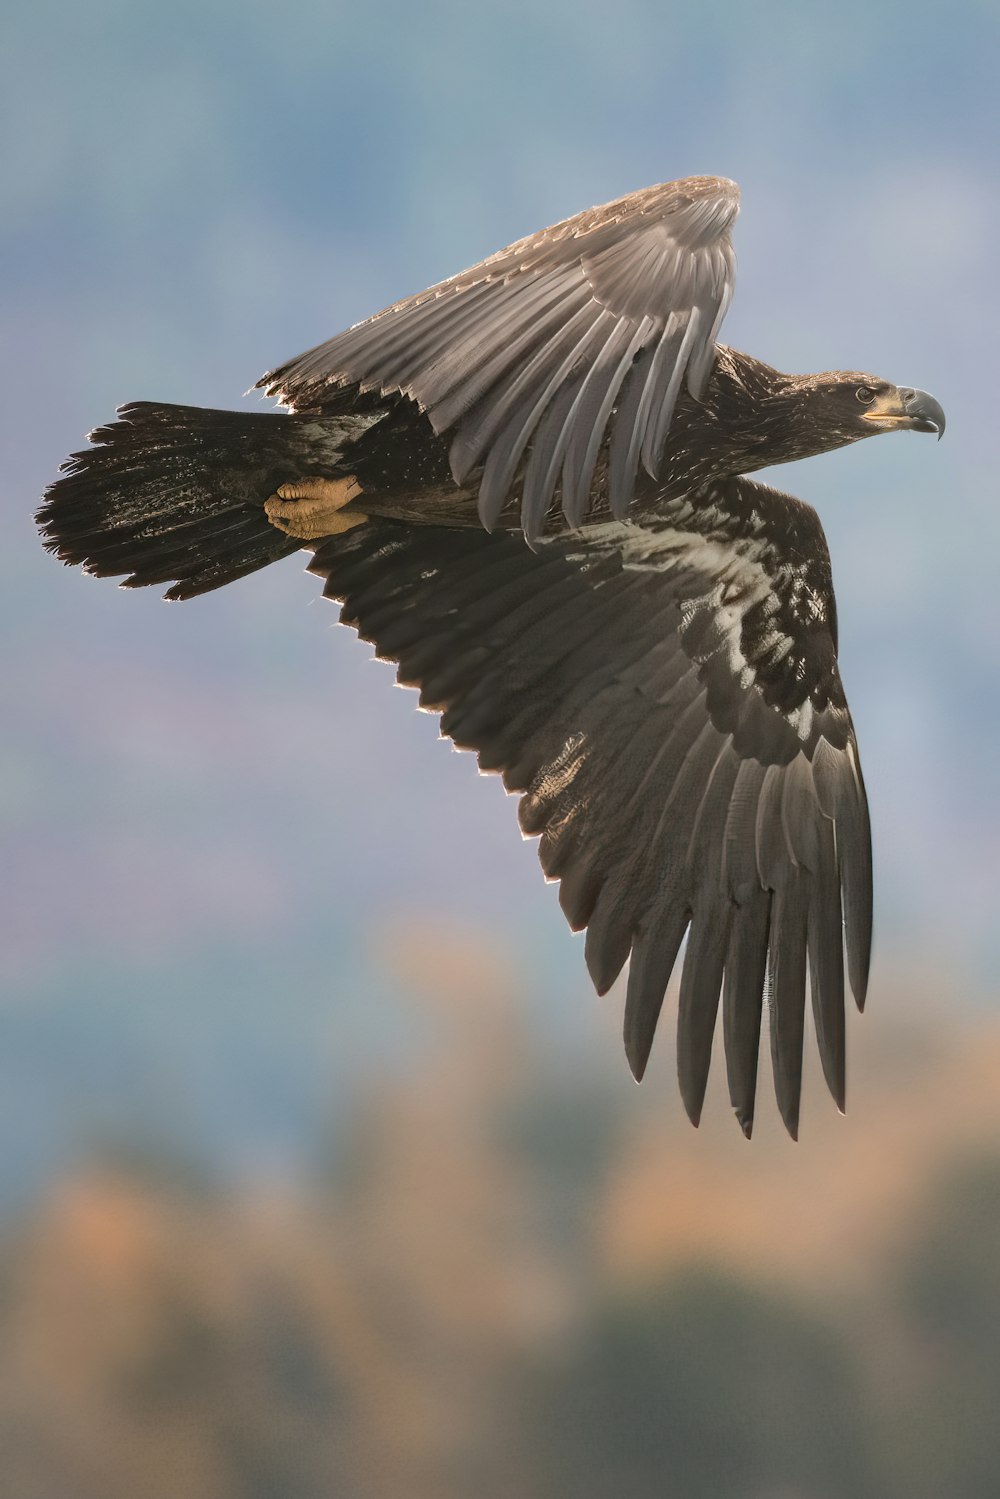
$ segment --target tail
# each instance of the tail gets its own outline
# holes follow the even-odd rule
[[[118,420],[89,434],[92,446],[66,461],[62,477],[48,489],[36,519],[47,550],[97,576],[124,576],[122,586],[135,587],[172,582],[164,597],[181,600],[214,589],[296,551],[303,543],[280,532],[266,517],[264,503],[282,482],[318,474],[335,477],[341,447],[354,435],[349,419],[319,421],[311,417],[273,413],[241,413],[182,406],[135,403],[119,408]]]

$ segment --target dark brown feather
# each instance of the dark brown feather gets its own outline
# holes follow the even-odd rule
[[[533,554],[514,535],[374,520],[318,548],[313,565],[344,614],[442,714],[442,730],[522,794],[519,816],[524,833],[538,836],[542,867],[561,882],[561,902],[572,927],[587,926],[586,959],[594,984],[604,993],[632,955],[625,1011],[625,1048],[636,1077],[645,1067],[667,983],[688,928],[678,1019],[678,1070],[684,1103],[694,1121],[700,1116],[720,995],[731,1100],[744,1132],[752,1129],[761,1011],[768,993],[776,1094],[789,1131],[798,1130],[804,998],[809,964],[823,1067],[839,1103],[843,1097],[843,949],[840,890],[848,869],[856,883],[855,962],[863,971],[868,838],[853,735],[836,666],[828,556],[817,519],[798,502],[746,480],[707,486],[696,504],[666,502],[640,526],[594,525],[577,536],[545,538]]]

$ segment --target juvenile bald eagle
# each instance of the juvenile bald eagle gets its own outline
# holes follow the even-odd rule
[[[811,507],[744,475],[897,428],[942,434],[945,416],[932,396],[857,371],[790,376],[715,341],[732,294],[738,187],[725,179],[695,178],[653,187],[568,219],[369,319],[265,376],[260,383],[289,413],[237,413],[144,403],[129,404],[65,465],[37,515],[46,546],[65,561],[134,586],[170,582],[167,599],[189,599],[304,547],[342,615],[441,716],[441,731],[521,795],[519,814],[574,930],[586,928],[586,965],[601,994],[630,962],[623,1028],[632,1073],[641,1079],[668,981],[685,937],[676,1053],[682,1097],[693,1123],[700,1120],[720,993],[730,1098],[745,1134],[752,1132],[762,1007],[767,1002],[776,1099],[789,1132],[798,1128],[807,972],[823,1072],[839,1107],[845,1098],[844,948],[853,996],[863,1006],[869,969],[872,903],[869,822],[856,742],[838,670],[835,602],[824,530]]]

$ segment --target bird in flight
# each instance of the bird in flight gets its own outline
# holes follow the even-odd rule
[[[738,186],[726,179],[696,177],[647,188],[559,223],[372,317],[266,375],[258,384],[287,411],[233,412],[140,402],[126,406],[65,464],[37,514],[45,546],[65,561],[132,587],[168,583],[167,599],[189,599],[301,549],[350,624],[441,719],[441,731],[520,794],[519,815],[573,930],[586,929],[585,963],[602,995],[629,964],[624,1010],[625,1051],[636,1079],[643,1075],[668,982],[684,945],[678,1000],[677,1066],[684,1107],[697,1125],[702,1108],[720,999],[730,1102],[747,1137],[753,1124],[762,1013],[766,1007],[777,1107],[790,1134],[798,1134],[807,986],[824,1075],[839,1108],[845,1105],[845,971],[859,1009],[865,1001],[873,923],[870,827],[856,740],[840,677],[830,556],[816,511],[746,475],[895,429],[943,434],[944,411],[928,393],[856,371],[791,376],[717,341],[735,282],[730,231],[739,209]]]

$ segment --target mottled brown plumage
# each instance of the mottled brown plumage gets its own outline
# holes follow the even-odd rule
[[[927,394],[854,371],[792,377],[716,341],[732,292],[736,186],[722,179],[694,178],[645,190],[536,234],[291,361],[260,382],[291,405],[290,414],[245,414],[134,404],[69,462],[38,513],[45,545],[63,559],[134,586],[170,582],[167,598],[185,598],[223,584],[293,551],[323,526],[329,494],[332,536],[309,542],[328,597],[441,717],[442,731],[521,794],[520,815],[574,929],[587,928],[586,963],[601,993],[630,962],[624,1024],[627,1055],[637,1078],[644,1071],[664,993],[686,937],[678,1006],[678,1075],[687,1112],[699,1120],[720,997],[731,1103],[746,1134],[752,1130],[762,1009],[767,1001],[775,1096],[790,1133],[798,1130],[806,975],[824,1073],[840,1108],[845,1094],[844,964],[859,1007],[865,999],[871,939],[871,859],[866,800],[854,734],[839,673],[834,592],[822,526],[810,506],[744,477],[759,468],[829,450],[883,430],[944,431],[942,408]],[[295,535],[295,495],[309,496],[309,521]]]

